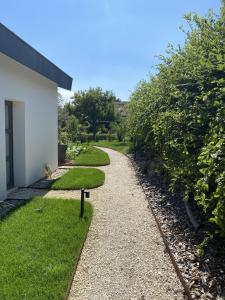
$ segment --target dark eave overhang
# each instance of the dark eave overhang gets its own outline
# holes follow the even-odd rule
[[[45,77],[54,82],[60,87],[71,91],[72,83],[72,78],[65,73],[55,65],[33,48],[11,31],[0,22],[0,51],[4,54]]]

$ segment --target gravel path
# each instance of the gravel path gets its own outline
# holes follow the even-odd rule
[[[78,265],[69,296],[69,300],[75,299],[106,300],[110,299],[121,300],[119,299],[161,300],[184,299],[183,290],[174,270],[168,255],[164,250],[164,245],[153,217],[148,207],[148,203],[142,190],[137,181],[132,165],[127,157],[115,151],[108,149],[103,149],[110,155],[111,165],[102,168],[106,173],[106,180],[105,185],[97,189],[91,191],[91,200],[94,206],[94,214],[91,226]],[[73,195],[66,193],[60,196],[68,197]]]

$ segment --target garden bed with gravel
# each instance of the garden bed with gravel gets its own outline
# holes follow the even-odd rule
[[[155,175],[153,171],[148,172],[150,175],[143,174],[142,169],[144,162],[142,156],[135,160],[130,156],[134,164],[137,175],[144,190],[150,205],[154,212],[161,226],[163,232],[169,244],[169,246],[184,279],[190,291],[192,299],[225,299],[225,243],[224,239],[215,239],[208,243],[204,250],[204,255],[199,256],[199,246],[206,236],[208,227],[202,226],[197,230],[193,228],[187,215],[184,203],[179,195],[175,196],[168,192],[168,188],[161,178]],[[200,212],[198,212],[198,218],[202,218]]]

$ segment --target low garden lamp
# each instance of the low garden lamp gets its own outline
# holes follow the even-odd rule
[[[88,198],[90,198],[90,193],[89,191],[85,191],[85,190],[83,187],[81,190],[81,199],[80,214],[80,218],[83,218],[84,212],[84,203],[85,197]]]

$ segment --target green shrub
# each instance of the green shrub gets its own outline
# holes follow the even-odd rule
[[[158,162],[158,168],[170,178],[170,187],[172,191],[179,190],[186,201],[193,196],[210,221],[217,225],[217,230],[225,236],[225,109],[225,25],[225,9],[224,4],[219,18],[210,13],[205,17],[190,14],[185,17],[190,26],[190,30],[186,34],[185,46],[174,49],[171,45],[168,49],[166,57],[161,57],[161,62],[158,66],[158,73],[147,82],[141,82],[132,95],[129,107],[128,124],[129,134],[135,146],[141,148],[152,159]]]
[[[83,133],[79,134],[78,139],[81,143],[89,143],[93,141],[99,142],[97,141],[112,140],[116,140],[116,135],[114,134],[105,133],[101,133],[97,132],[95,138],[94,135],[91,133]]]
[[[88,149],[88,147],[87,146],[79,145],[69,144],[67,150],[66,155],[67,159],[74,160],[75,160],[78,155],[87,151]]]

